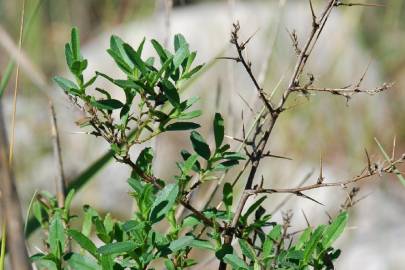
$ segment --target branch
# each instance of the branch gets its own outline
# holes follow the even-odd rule
[[[51,100],[49,98],[49,106],[51,125],[51,131],[52,141],[53,145],[54,157],[56,161],[57,176],[56,183],[56,191],[58,203],[58,207],[64,207],[64,200],[66,195],[67,185],[63,169],[63,164],[61,150],[60,139],[58,130],[57,123],[56,115],[54,106]]]
[[[282,110],[283,107],[289,95],[292,91],[291,89],[295,87],[299,86],[299,78],[301,75],[308,59],[312,51],[312,49],[315,45],[320,35],[323,30],[331,11],[336,4],[337,0],[329,0],[327,5],[319,21],[314,21],[312,25],[312,29],[307,41],[302,49],[295,67],[291,78],[287,88],[284,93],[282,98],[278,106],[278,110]],[[312,8],[312,4],[310,1],[311,6]]]
[[[239,22],[233,24],[233,30],[231,34],[231,44],[235,45],[235,47],[237,51],[238,57],[223,57],[223,59],[228,59],[233,60],[237,62],[241,62],[249,76],[254,85],[262,100],[269,112],[273,114],[275,111],[272,104],[270,102],[266,97],[263,89],[259,84],[252,71],[251,66],[251,62],[245,59],[243,55],[243,51],[245,50],[246,46],[253,36],[249,37],[245,42],[239,43],[239,37],[238,35],[240,28]]]
[[[405,162],[404,156],[400,158],[389,163],[383,167],[378,167],[377,163],[370,171],[367,165],[360,174],[348,180],[343,180],[331,182],[326,182],[324,181],[321,183],[318,182],[314,184],[300,187],[292,188],[269,188],[265,189],[259,188],[257,189],[245,190],[245,193],[253,195],[263,193],[271,194],[276,193],[283,193],[294,194],[298,196],[302,196],[302,192],[310,190],[328,187],[345,187],[376,175],[387,174],[395,174],[395,169],[397,165]]]
[[[312,86],[307,87],[303,87],[299,86],[291,88],[291,92],[305,92],[303,93],[312,92],[324,92],[345,97],[346,98],[350,98],[355,94],[361,93],[370,95],[374,95],[387,90],[391,88],[394,85],[391,83],[384,83],[384,84],[380,86],[373,89],[362,89],[356,85],[355,87],[349,88],[328,88],[310,87]]]

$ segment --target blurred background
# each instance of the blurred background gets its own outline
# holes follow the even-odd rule
[[[55,75],[68,76],[64,55],[64,45],[69,39],[71,26],[77,26],[80,30],[83,56],[89,60],[88,77],[97,69],[116,78],[124,76],[116,69],[106,52],[111,34],[116,34],[135,46],[145,37],[149,40],[155,38],[171,47],[173,34],[182,33],[190,43],[190,49],[198,51],[197,62],[207,64],[205,69],[184,92],[186,96],[196,95],[202,98],[199,105],[205,112],[201,120],[203,134],[212,139],[210,132],[211,123],[215,110],[225,115],[228,136],[241,137],[241,113],[247,126],[261,105],[251,82],[241,67],[230,61],[215,59],[220,56],[232,56],[236,53],[229,43],[232,22],[240,21],[242,39],[255,34],[247,49],[255,73],[260,79],[265,90],[269,92],[276,88],[275,101],[288,82],[296,57],[288,32],[296,30],[300,46],[304,43],[311,26],[311,14],[307,1],[279,0],[256,1],[228,0],[176,0],[32,0],[26,2],[23,47],[20,57],[21,71],[17,109],[15,163],[17,183],[25,214],[35,190],[55,191],[54,182],[56,171],[51,139],[47,94],[55,101],[61,139],[65,173],[68,179],[74,179],[102,156],[108,149],[108,145],[101,140],[82,133],[74,123],[82,116],[50,79]],[[308,64],[306,72],[314,74],[316,85],[324,87],[341,87],[357,82],[368,66],[363,86],[372,89],[386,82],[395,82],[393,89],[375,96],[358,95],[347,101],[342,97],[318,94],[308,98],[297,95],[290,100],[291,109],[280,118],[270,141],[270,149],[275,154],[291,157],[293,161],[279,160],[266,160],[260,167],[267,187],[294,187],[309,173],[314,172],[309,181],[315,181],[319,172],[319,156],[323,156],[324,174],[329,181],[346,179],[359,173],[367,163],[364,148],[380,163],[383,159],[374,138],[378,138],[387,151],[391,152],[394,137],[398,156],[405,152],[405,52],[405,2],[401,0],[381,1],[384,7],[343,7],[335,9]],[[402,269],[405,262],[403,244],[405,240],[405,189],[395,177],[384,176],[360,184],[359,202],[351,211],[350,225],[338,245],[344,250],[336,269]],[[78,193],[74,204],[76,213],[80,215],[81,205],[90,204],[102,213],[111,212],[115,218],[129,218],[133,207],[126,184],[129,169],[112,161],[96,169],[97,173]],[[335,215],[348,195],[343,191],[330,189],[307,193],[326,205],[324,207],[294,197],[273,216],[279,220],[281,211],[292,209],[295,214],[292,225],[299,229],[305,226],[304,211],[312,224],[328,221],[328,214]],[[15,72],[10,63],[18,56],[17,47],[22,0],[0,0],[0,80],[4,81]],[[188,132],[164,135],[151,143],[159,155],[155,162],[156,173],[162,178],[170,180],[176,171],[175,162],[180,160],[179,148],[190,148]],[[11,122],[13,78],[5,86],[3,101],[7,124]],[[282,195],[267,199],[268,210],[272,211],[283,199]],[[324,1],[314,1],[315,10],[321,12]],[[149,43],[144,54],[154,54]],[[135,156],[140,147],[132,150]]]

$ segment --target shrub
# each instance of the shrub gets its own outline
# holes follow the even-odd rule
[[[33,203],[32,212],[47,235],[44,252],[33,255],[32,259],[40,269],[185,269],[193,266],[204,267],[204,263],[193,259],[190,255],[193,250],[202,250],[206,256],[218,260],[220,269],[226,269],[227,265],[233,269],[333,269],[334,262],[342,252],[332,246],[343,231],[348,221],[347,209],[353,204],[352,198],[358,192],[355,187],[339,213],[327,223],[294,232],[290,230],[291,212],[285,212],[281,224],[274,221],[263,205],[268,195],[275,193],[287,193],[318,202],[304,193],[305,191],[330,186],[345,187],[380,173],[395,173],[403,181],[396,167],[403,159],[388,158],[382,166],[369,161],[362,173],[344,182],[328,182],[321,173],[314,184],[286,189],[267,188],[263,186],[263,181],[255,183],[257,169],[264,158],[283,158],[272,154],[265,148],[278,117],[286,110],[286,103],[290,95],[297,92],[306,96],[311,92],[324,92],[349,98],[356,93],[373,94],[390,88],[387,84],[371,90],[361,88],[362,77],[359,82],[348,88],[315,88],[312,74],[306,82],[302,74],[308,58],[326,23],[332,9],[343,3],[331,0],[319,19],[313,11],[313,26],[308,40],[303,47],[299,47],[296,35],[292,34],[298,60],[289,84],[277,105],[260,86],[252,71],[250,62],[243,54],[250,39],[240,43],[238,34],[240,30],[240,25],[235,23],[230,42],[236,47],[237,57],[223,57],[242,64],[253,83],[264,107],[253,122],[249,133],[243,132],[242,148],[234,150],[224,139],[224,120],[220,113],[213,115],[212,127],[215,142],[209,143],[197,130],[201,126],[193,121],[203,112],[192,108],[198,98],[184,99],[180,89],[204,67],[193,63],[197,53],[191,51],[185,38],[180,34],[174,36],[174,51],[165,48],[156,40],[150,41],[158,56],[159,63],[152,57],[144,59],[142,55],[145,39],[135,49],[115,35],[111,37],[108,53],[125,75],[127,79],[117,79],[98,71],[92,78],[85,78],[83,72],[87,66],[87,60],[81,55],[78,29],[72,28],[71,40],[65,47],[66,63],[75,80],[58,77],[53,79],[70,98],[73,103],[88,116],[80,122],[80,126],[89,129],[92,135],[103,138],[110,146],[115,160],[129,166],[132,170],[128,183],[137,208],[130,220],[116,220],[110,214],[102,215],[88,205],[83,206],[83,217],[81,228],[72,225],[73,216],[69,210],[76,190],[71,189],[61,204],[53,195],[41,192]],[[171,179],[161,179],[154,174],[152,163],[154,156],[153,148],[145,147],[134,159],[129,152],[134,145],[141,145],[163,132],[190,131],[190,141],[193,151],[181,150],[179,154],[183,159],[176,163],[179,172]],[[218,207],[212,207],[209,200],[202,209],[198,209],[189,202],[193,193],[206,183],[216,181],[222,188],[222,201]],[[114,99],[108,90],[91,87],[97,79],[105,79],[122,90],[125,95],[125,101]],[[242,162],[246,165],[234,181],[223,183],[224,175]],[[242,177],[244,170],[248,170],[245,187],[239,198],[234,186]],[[157,224],[165,224],[168,228],[166,232],[159,230]],[[254,197],[254,202],[248,207],[247,199]]]

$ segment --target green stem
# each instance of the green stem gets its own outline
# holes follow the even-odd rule
[[[7,221],[3,220],[2,231],[1,252],[0,255],[0,270],[3,270],[4,268],[5,255],[6,245],[6,222]]]

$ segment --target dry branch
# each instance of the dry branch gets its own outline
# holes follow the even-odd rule
[[[3,222],[5,218],[7,233],[7,248],[11,264],[13,270],[27,270],[31,269],[28,253],[25,245],[23,217],[21,213],[21,207],[15,182],[15,180],[12,168],[9,164],[9,157],[7,151],[9,149],[4,120],[2,103],[0,101],[0,169],[1,191],[1,201],[3,217]]]

